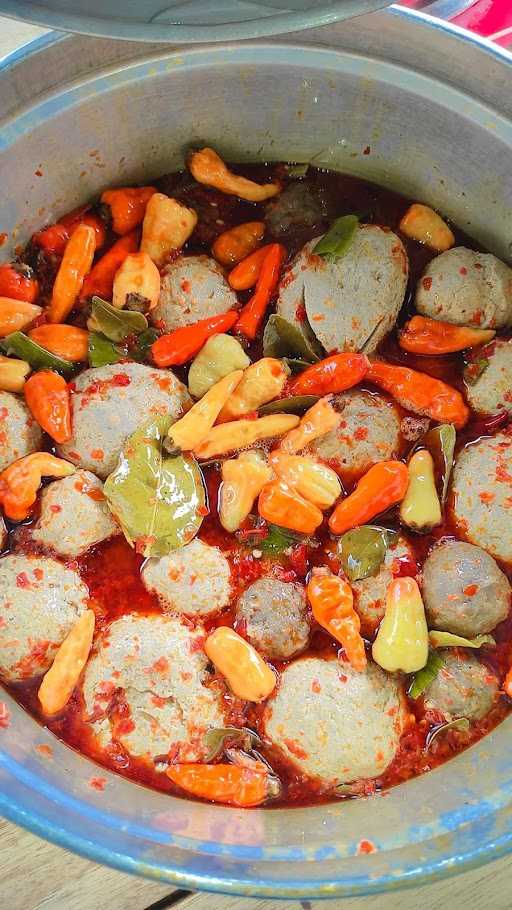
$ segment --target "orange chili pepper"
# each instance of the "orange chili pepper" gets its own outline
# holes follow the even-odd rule
[[[300,451],[315,440],[336,428],[341,423],[341,414],[335,410],[328,395],[318,401],[308,409],[301,419],[299,425],[295,428],[290,430],[281,440],[279,448],[289,454],[294,454]]]
[[[43,477],[61,478],[75,473],[76,468],[67,461],[57,458],[47,452],[36,452],[17,460],[7,467],[0,475],[0,503],[6,516],[14,521],[23,521],[30,515]]]
[[[330,393],[338,393],[346,390],[356,385],[364,378],[369,368],[369,360],[364,354],[352,353],[342,353],[328,357],[309,367],[296,377],[290,384],[291,394],[297,395],[308,394],[324,395]]]
[[[64,225],[57,223],[33,234],[32,239],[32,243],[48,253],[62,256],[64,252],[66,244],[69,239],[69,231]]]
[[[0,337],[5,337],[11,333],[17,331],[22,331],[44,312],[40,306],[20,300],[4,297],[0,297]]]
[[[231,310],[226,313],[201,320],[189,326],[182,327],[168,334],[162,336],[153,343],[151,350],[154,363],[160,367],[165,367],[184,364],[193,358],[199,351],[210,337],[217,334],[227,332],[235,323],[238,317],[238,311]]]
[[[83,301],[95,295],[111,301],[115,275],[118,270],[128,255],[135,252],[138,248],[138,233],[134,231],[120,238],[98,261],[91,270],[83,284],[79,300]]]
[[[84,329],[63,323],[59,324],[44,324],[33,329],[28,332],[28,337],[42,347],[59,357],[72,362],[79,362],[87,360],[88,354],[88,345],[89,333]]]
[[[251,340],[255,338],[278,283],[281,269],[286,257],[286,249],[280,244],[270,244],[267,254],[263,262],[254,293],[248,302],[242,309],[236,325],[236,331]]]
[[[59,323],[64,321],[75,305],[82,290],[84,280],[91,268],[96,246],[95,233],[92,227],[81,223],[69,239],[54,283],[50,305],[47,311],[48,322]]]
[[[131,232],[143,221],[148,201],[157,189],[151,186],[142,187],[127,187],[105,190],[101,197],[101,202],[110,207],[112,219],[112,227],[115,233],[123,236]]]
[[[407,466],[400,461],[385,461],[372,466],[359,481],[351,494],[340,502],[331,515],[329,522],[329,527],[332,533],[339,535],[357,526],[366,524],[370,520],[400,502],[406,494],[409,478]]]
[[[367,662],[363,638],[360,633],[360,619],[353,606],[353,592],[348,582],[335,575],[327,569],[321,568],[313,568],[311,576],[307,585],[307,594],[315,620],[337,640],[343,645],[347,657],[352,667],[360,672],[365,669]]]
[[[49,226],[41,231],[35,233],[32,238],[32,242],[47,252],[62,256],[68,241],[80,224],[86,224],[94,229],[96,237],[96,250],[100,249],[106,242],[106,231],[105,226],[101,218],[90,210],[90,206],[84,205],[63,216],[57,223]]]
[[[492,340],[497,332],[493,330],[477,329],[435,320],[424,316],[416,315],[409,320],[405,325],[399,336],[399,344],[402,349],[412,353],[428,355],[446,354],[485,344]]]
[[[214,802],[241,807],[248,807],[260,805],[272,795],[270,783],[271,777],[269,770],[260,770],[228,764],[210,764],[185,763],[169,765],[165,773],[172,782],[191,795]]]
[[[262,266],[271,245],[268,244],[256,250],[236,265],[228,275],[228,281],[231,287],[237,291],[247,290],[255,286],[260,274]]]
[[[372,361],[366,378],[386,391],[405,408],[421,415],[428,416],[441,423],[453,423],[457,429],[461,429],[469,420],[469,411],[462,396],[457,390],[440,380],[429,375],[406,367],[388,364],[381,361]]]
[[[0,266],[0,297],[6,297],[15,300],[20,300],[32,304],[36,301],[39,291],[39,285],[34,275],[33,271],[29,266],[22,263],[5,263]]]
[[[256,248],[263,237],[265,230],[265,223],[260,221],[253,221],[238,225],[220,234],[213,243],[212,252],[216,260],[226,267],[232,267],[241,261]]]
[[[270,523],[308,535],[312,535],[323,521],[323,515],[319,508],[306,500],[281,480],[276,480],[264,485],[258,499],[258,511],[260,516]]]
[[[510,698],[512,698],[512,666],[506,674],[503,686],[503,690],[506,695]]]
[[[44,370],[34,373],[26,382],[24,388],[25,399],[28,407],[38,424],[58,443],[63,443],[71,439],[71,419],[70,396],[67,384],[63,377],[51,370]]]

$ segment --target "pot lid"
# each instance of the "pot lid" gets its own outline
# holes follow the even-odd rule
[[[56,29],[103,37],[140,41],[176,43],[206,42],[257,38],[321,26],[377,10],[389,5],[392,0],[261,0],[217,0],[126,0],[122,4],[117,0],[0,0],[0,14]]]

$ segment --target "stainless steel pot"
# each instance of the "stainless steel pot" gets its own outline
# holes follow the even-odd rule
[[[5,63],[1,74],[0,144],[4,192],[0,202],[0,226],[9,233],[7,252],[44,221],[86,199],[107,184],[149,177],[180,165],[185,145],[205,140],[230,157],[310,160],[379,181],[438,207],[499,255],[510,259],[512,232],[512,97],[510,91],[512,57],[486,43],[422,15],[394,8],[350,22],[270,42],[177,49],[52,36]],[[102,770],[108,784],[101,794],[89,786],[98,769],[41,728],[4,695],[11,714],[11,726],[0,731],[0,810],[13,820],[54,841],[100,861],[182,886],[261,896],[315,898],[367,893],[430,880],[496,857],[510,848],[512,780],[509,752],[510,720],[479,744],[433,772],[374,798],[305,809],[240,811],[164,797]],[[53,760],[42,758],[35,744],[52,744]],[[361,853],[362,840],[371,840],[377,852]]]

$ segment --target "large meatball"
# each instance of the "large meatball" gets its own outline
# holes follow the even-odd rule
[[[237,297],[227,282],[220,266],[206,255],[198,255],[179,258],[168,266],[164,272],[158,305],[150,312],[153,323],[163,327],[167,333],[177,328],[189,325],[205,318],[220,314],[237,307]]]
[[[85,370],[74,382],[74,391],[71,397],[73,434],[71,440],[59,447],[60,454],[71,462],[105,479],[115,469],[119,454],[127,438],[152,416],[168,414],[176,419],[192,402],[185,387],[170,370],[159,370],[137,363],[126,363]]]
[[[507,616],[510,606],[510,584],[492,557],[479,547],[460,541],[447,541],[434,548],[424,563],[422,590],[429,627],[470,638],[490,631]]]
[[[171,754],[174,760],[200,761],[205,759],[207,752],[202,738],[209,727],[225,726],[221,690],[207,670],[208,660],[200,645],[204,631],[192,630],[176,618],[163,615],[143,615],[129,614],[113,622],[100,637],[86,668],[83,684],[86,720],[90,722],[101,746],[106,747],[113,741],[118,742],[132,755],[153,759],[157,756]]]
[[[342,258],[326,258],[313,254],[314,247],[320,238],[316,238],[304,246],[285,274],[281,282],[277,310],[286,320],[303,327],[303,307],[315,335],[327,351],[359,350],[364,346],[366,351],[373,351],[394,325],[404,299],[408,274],[408,259],[400,239],[391,231],[375,225],[360,225],[349,248]]]
[[[182,548],[160,558],[151,558],[147,560],[142,571],[142,580],[147,589],[156,594],[164,609],[183,614],[205,616],[215,614],[228,605],[231,593],[230,568],[228,561],[219,548],[206,544],[196,538]]]
[[[397,751],[403,723],[401,690],[396,678],[383,672],[376,664],[370,663],[364,672],[355,672],[348,663],[306,656],[295,661],[282,672],[279,689],[266,706],[264,717],[265,734],[302,773],[321,780],[327,786],[378,776],[385,771]]]
[[[43,489],[41,496],[41,506],[40,515],[32,534],[34,540],[41,545],[51,549],[61,556],[77,558],[90,548],[120,533],[119,527],[113,519],[103,495],[103,483],[89,471],[79,471],[72,475],[53,482]]]
[[[375,574],[351,583],[354,595],[354,606],[361,620],[361,626],[363,634],[370,636],[375,632],[385,613],[386,594],[390,583],[400,572],[400,565],[402,561],[414,565],[414,554],[412,549],[405,538],[400,536],[393,545],[388,547],[383,562]]]
[[[499,339],[482,352],[482,358],[488,359],[488,364],[474,384],[466,386],[466,395],[469,403],[475,411],[487,414],[494,414],[504,410],[512,412],[512,341]]]
[[[349,391],[335,397],[335,407],[342,412],[342,420],[337,428],[318,438],[312,445],[310,451],[322,459],[328,461],[341,475],[351,479],[359,477],[375,463],[392,458],[399,451],[401,426],[399,414],[395,406],[380,395],[364,391]]]
[[[32,416],[24,401],[12,393],[0,391],[0,471],[2,471],[14,461],[40,449],[42,441],[42,432],[38,424]]]
[[[454,514],[459,530],[470,541],[481,546],[496,558],[505,561],[512,561],[512,438],[504,434],[498,434],[491,438],[483,438],[463,450],[456,461],[452,485]]]
[[[476,657],[465,652],[452,649],[445,649],[439,653],[444,662],[433,681],[424,692],[425,705],[442,713],[448,722],[456,717],[465,717],[471,720],[479,720],[489,712],[498,697],[498,681],[492,672]]]
[[[260,653],[270,659],[279,660],[287,659],[304,650],[308,643],[310,630],[306,600],[304,589],[300,584],[283,582],[275,578],[261,578],[253,583],[243,592],[238,601],[236,611],[236,619],[237,627]]]
[[[0,677],[9,682],[27,680],[42,674],[51,666],[56,651],[77,620],[87,608],[88,590],[76,572],[51,558],[10,554],[0,558]]]
[[[427,267],[417,286],[415,300],[416,308],[421,314],[436,319],[462,325],[473,325],[485,328],[501,328],[512,323],[512,269],[491,254],[480,253],[460,246],[449,250],[434,258]]]

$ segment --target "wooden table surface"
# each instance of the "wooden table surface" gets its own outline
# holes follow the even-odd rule
[[[278,910],[286,905],[295,910],[321,910],[321,906],[339,910],[408,910],[423,907],[429,910],[508,910],[512,907],[510,888],[512,884],[512,859],[506,858],[477,870],[443,882],[390,895],[334,901],[326,903],[263,901],[175,891],[171,886],[133,877],[92,863],[52,845],[0,819],[0,910],[99,910],[162,910],[171,906],[178,910]],[[41,34],[45,30],[0,18],[0,56]]]

